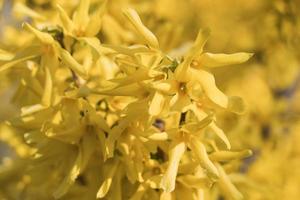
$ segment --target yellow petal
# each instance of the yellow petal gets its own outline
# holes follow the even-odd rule
[[[207,127],[213,120],[213,116],[212,115],[208,115],[208,116],[199,122],[193,122],[184,124],[181,129],[185,131],[193,134],[198,132],[200,130]]]
[[[174,193],[162,192],[160,196],[160,200],[175,200],[175,198],[174,195],[175,197]]]
[[[171,147],[171,148],[169,152],[169,156],[168,167],[165,174],[164,174],[160,184],[160,186],[164,191],[168,193],[173,191],[175,189],[175,185],[178,168],[180,160],[184,153],[186,149],[186,146],[184,142],[180,142]]]
[[[244,150],[242,151],[221,151],[215,152],[210,154],[209,157],[212,161],[229,161],[235,159],[242,159],[248,157],[252,155],[252,151],[250,150]]]
[[[10,68],[14,66],[27,60],[33,59],[34,58],[40,55],[31,55],[29,56],[24,57],[17,59],[15,59],[0,66],[0,72],[1,72]]]
[[[227,137],[223,131],[223,130],[218,127],[215,123],[211,123],[209,126],[212,130],[225,144],[227,148],[227,149],[231,149],[231,145]]]
[[[45,135],[50,138],[54,138],[54,139],[62,141],[66,143],[73,144],[75,144],[79,142],[83,135],[84,131],[84,129],[82,125],[78,124],[76,125],[74,125],[70,128],[64,128],[66,127],[59,128],[61,127],[55,128],[50,128],[45,131]]]
[[[179,85],[177,81],[173,80],[162,80],[164,81],[154,82],[152,85],[153,88],[161,92],[162,93],[169,95],[173,95],[174,94],[178,91]]]
[[[98,8],[95,12],[91,17],[89,22],[88,29],[86,31],[86,35],[89,36],[95,36],[100,31],[102,23],[102,18],[105,12],[107,4],[107,0],[105,0],[102,4],[102,5],[98,7]]]
[[[222,92],[218,89],[216,85],[214,76],[210,73],[203,70],[190,69],[195,79],[199,81],[205,93],[210,100],[217,105],[223,108],[227,108],[228,106],[228,97]]]
[[[118,87],[113,89],[105,90],[91,90],[92,93],[101,95],[118,96],[137,96],[137,97],[145,95],[146,93],[145,89],[140,86],[139,84],[135,83],[133,84],[127,85],[123,87]]]
[[[147,188],[148,187],[144,184],[140,184],[137,189],[135,193],[133,194],[129,200],[141,200]]]
[[[83,41],[84,42],[92,48],[97,52],[99,56],[102,55],[105,50],[102,46],[101,47],[100,40],[98,38],[94,37],[80,37],[76,39]]]
[[[165,100],[164,96],[159,92],[156,92],[153,97],[153,98],[149,107],[149,113],[150,115],[155,116],[159,115],[162,111],[164,106]]]
[[[157,39],[153,33],[148,29],[144,26],[139,16],[136,11],[130,8],[129,8],[124,11],[125,16],[127,17],[129,21],[134,27],[137,32],[144,40],[149,46],[155,48],[159,48],[159,44]]]
[[[196,57],[201,55],[203,51],[203,48],[207,41],[210,34],[210,30],[208,29],[203,29],[198,32],[198,34],[196,40],[186,56],[185,57],[189,59],[187,60],[194,59]]]
[[[206,178],[204,177],[199,177],[192,175],[185,175],[183,176],[178,177],[178,181],[184,185],[185,187],[189,188],[193,188],[197,189],[202,188],[206,188],[213,184]]]
[[[60,198],[65,194],[66,194],[70,187],[74,182],[78,176],[83,170],[86,166],[91,156],[91,155],[94,151],[95,143],[94,144],[95,139],[90,135],[86,135],[88,136],[83,137],[82,142],[79,147],[78,154],[74,164],[69,173],[64,179],[57,189],[53,194],[53,195],[56,199]]]
[[[150,188],[155,189],[159,189],[160,181],[161,183],[161,177],[162,179],[161,175],[157,175],[153,176],[149,178],[146,180],[146,184],[149,185]]]
[[[192,138],[189,143],[192,150],[201,167],[206,170],[209,177],[213,180],[217,180],[219,177],[219,173],[217,169],[210,159],[209,158],[204,145],[196,138]]]
[[[159,132],[161,133],[155,133],[147,137],[149,138],[149,139],[157,141],[164,141],[169,139],[169,137],[168,133],[164,132]]]
[[[37,12],[31,9],[23,4],[19,2],[16,2],[14,5],[13,12],[17,14],[17,15],[20,14],[23,16],[30,17],[34,19],[40,20],[44,20],[46,19],[45,17],[41,15]]]
[[[148,48],[144,46],[137,45],[128,47],[124,46],[114,45],[107,44],[103,44],[103,47],[109,49],[118,53],[130,56],[135,57],[135,54],[140,53],[155,53],[155,51]]]
[[[111,186],[112,180],[116,171],[116,170],[118,166],[118,160],[114,159],[107,161],[105,164],[107,168],[108,169],[106,174],[105,175],[105,179],[101,186],[100,187],[97,193],[97,198],[101,198],[105,197]]]
[[[220,181],[219,179],[218,184],[223,192],[225,196],[227,196],[235,200],[239,200],[243,199],[243,196],[232,183],[227,175],[223,169],[221,165],[217,164],[216,165],[216,166],[219,172],[220,176]]]
[[[108,158],[113,157],[115,148],[115,143],[116,141],[120,136],[123,132],[128,126],[130,122],[129,116],[124,118],[119,120],[119,121],[118,125],[113,127],[109,134],[107,141],[106,148],[106,154]]]
[[[0,49],[0,61],[8,61],[14,58],[14,54],[11,53],[4,50]]]
[[[217,67],[229,65],[239,64],[245,62],[253,56],[253,53],[243,53],[225,54],[216,54],[208,53],[204,53],[200,56],[199,61],[199,66],[210,67]]]
[[[89,14],[90,0],[80,0],[79,6],[78,6],[76,11],[75,12],[73,16],[73,21],[77,28],[81,31],[85,30],[85,29],[88,24],[89,18]]]
[[[60,49],[60,56],[62,60],[64,63],[65,64],[80,76],[83,78],[87,78],[87,73],[83,66],[84,65],[79,64],[72,56],[69,52],[61,48]]]
[[[197,36],[197,38],[195,42],[185,57],[183,62],[179,64],[175,70],[175,78],[180,82],[187,82],[189,79],[190,81],[190,74],[191,72],[189,71],[190,65],[194,58],[198,56],[202,53],[203,49],[204,46],[208,38],[210,31],[206,29],[202,30],[200,30]]]
[[[123,78],[113,79],[108,81],[110,81],[115,82],[123,86],[126,85],[131,84],[137,82],[143,81],[151,78],[148,73],[149,71],[143,68],[140,68],[131,74]]]
[[[24,22],[23,27],[34,34],[40,41],[41,42],[45,44],[54,44],[54,42],[55,42],[53,38],[50,34],[43,32],[40,31],[34,28],[29,24]]]
[[[52,97],[52,86],[53,88],[52,77],[50,71],[48,67],[45,67],[45,81],[44,92],[42,98],[42,105],[47,106],[45,107],[50,106]]]
[[[39,104],[34,104],[36,105],[25,106],[21,108],[21,116],[25,116],[36,113],[37,112],[41,111],[47,108],[43,105]]]
[[[67,32],[72,33],[72,32],[74,28],[74,24],[65,11],[60,5],[57,5],[57,9],[59,14],[60,19],[62,23],[63,27]]]
[[[176,93],[172,98],[170,102],[171,107],[173,111],[185,112],[190,104],[191,104],[191,100],[187,95],[180,93]]]

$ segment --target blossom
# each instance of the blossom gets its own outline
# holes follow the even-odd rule
[[[16,101],[20,108],[20,113],[6,123],[20,131],[20,135],[24,138],[24,145],[31,148],[24,158],[30,165],[21,165],[26,167],[24,174],[29,179],[24,182],[24,196],[30,198],[41,184],[46,193],[40,195],[41,200],[52,196],[56,199],[90,199],[96,198],[119,199],[158,199],[181,198],[186,191],[191,197],[197,199],[205,197],[215,183],[230,197],[238,199],[242,196],[228,177],[226,167],[233,162],[252,155],[250,150],[231,150],[231,142],[218,124],[217,112],[228,111],[239,114],[244,113],[244,102],[238,97],[228,97],[218,88],[210,68],[243,63],[251,57],[252,53],[216,54],[205,52],[204,48],[209,36],[208,29],[200,30],[195,41],[184,55],[177,57],[161,49],[159,40],[151,30],[144,25],[144,21],[133,8],[122,7],[124,25],[117,23],[120,19],[110,9],[108,1],[98,2],[81,0],[74,10],[71,18],[63,6],[59,5],[48,10],[57,14],[59,18],[47,21],[47,17],[18,2],[14,7],[17,11],[31,17],[34,23],[23,23],[23,31],[29,34],[28,42],[11,52],[4,49],[0,51],[0,73],[20,69],[20,84],[16,94]],[[116,34],[123,34],[125,39],[121,43]],[[28,95],[26,101],[21,100],[24,94]],[[121,192],[128,189],[127,195]],[[42,183],[46,178],[50,182]],[[111,36],[106,38],[102,33]]]

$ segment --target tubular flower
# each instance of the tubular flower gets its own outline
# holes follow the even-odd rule
[[[131,44],[123,43],[106,42],[105,34],[114,37],[114,28],[109,33],[111,23],[117,19],[110,12],[107,1],[96,2],[96,7],[91,6],[94,1],[81,0],[70,18],[67,10],[58,5],[53,11],[58,15],[58,19],[47,22],[47,15],[43,16],[19,3],[15,6],[17,10],[31,17],[35,23],[24,23],[22,29],[29,35],[28,41],[11,52],[5,49],[0,50],[0,73],[19,70],[22,75],[13,100],[21,110],[15,117],[6,121],[7,125],[13,127],[20,138],[24,138],[24,145],[17,148],[12,144],[16,151],[22,155],[22,160],[7,166],[0,173],[0,186],[7,180],[6,173],[10,173],[10,167],[24,167],[23,174],[16,174],[16,184],[23,186],[16,189],[18,198],[29,199],[35,196],[40,199],[134,199],[182,199],[184,194],[188,194],[190,199],[204,199],[216,184],[224,196],[235,199],[241,199],[242,195],[230,180],[230,168],[235,162],[251,155],[251,150],[231,150],[231,144],[225,133],[218,126],[216,114],[220,111],[228,111],[239,114],[245,111],[243,100],[238,97],[225,95],[217,86],[210,68],[243,63],[251,57],[252,53],[218,54],[204,52],[204,47],[209,36],[209,30],[200,30],[195,41],[183,57],[176,57],[160,49],[159,39],[144,25],[142,20],[134,9],[124,7],[123,12],[125,25],[119,29],[130,35]],[[3,137],[10,144],[13,137]],[[39,25],[38,20],[43,20],[43,29]],[[132,40],[133,35],[139,36]]]

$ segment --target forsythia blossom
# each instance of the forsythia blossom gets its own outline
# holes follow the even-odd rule
[[[83,0],[72,10],[60,5],[44,15],[28,7],[20,1],[14,5],[14,11],[20,15],[29,16],[32,20],[23,23],[22,30],[17,30],[25,37],[20,44],[12,44],[12,48],[3,47],[0,51],[0,73],[17,72],[18,84],[13,101],[20,109],[19,114],[2,125],[1,138],[15,149],[19,158],[3,164],[0,173],[0,196],[16,199],[91,199],[102,198],[115,200],[122,199],[205,199],[214,187],[219,188],[223,196],[234,199],[242,199],[242,195],[231,181],[229,174],[234,171],[236,162],[251,155],[250,149],[231,150],[231,144],[226,135],[218,125],[217,113],[222,110],[239,114],[245,112],[244,103],[239,97],[225,95],[217,86],[211,68],[244,63],[251,57],[251,53],[216,54],[203,51],[210,32],[206,29],[200,30],[194,42],[184,51],[176,49],[170,54],[161,49],[159,40],[144,24],[136,11],[126,6],[122,7],[123,18],[116,17],[108,7],[109,1],[96,1]],[[16,187],[11,195],[11,187]],[[50,13],[58,19],[49,17]]]

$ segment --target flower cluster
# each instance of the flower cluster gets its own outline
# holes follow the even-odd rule
[[[241,199],[242,195],[232,183],[228,174],[237,170],[241,159],[252,155],[250,150],[231,150],[231,145],[225,133],[218,126],[216,114],[221,110],[239,114],[245,111],[243,100],[235,96],[228,97],[217,88],[211,68],[243,63],[251,57],[252,53],[217,54],[205,52],[204,47],[210,32],[206,29],[200,30],[194,43],[168,52],[161,50],[160,43],[156,37],[144,24],[135,10],[124,6],[122,25],[108,8],[109,1],[94,1],[90,7],[90,1],[82,0],[72,12],[61,6],[48,12],[57,14],[57,19],[48,18],[49,13],[41,14],[18,1],[14,7],[18,13],[29,16],[31,20],[23,23],[22,30],[16,30],[25,38],[17,38],[22,43],[12,43],[11,48],[4,47],[0,52],[0,73],[12,73],[7,75],[13,80],[18,79],[18,86],[13,99],[16,106],[20,108],[18,115],[3,125],[1,134],[6,142],[16,150],[19,157],[3,164],[0,173],[0,197],[15,199],[88,199],[103,198],[116,200],[121,199],[200,199],[213,194],[213,188],[219,188],[223,196],[235,199]]]

